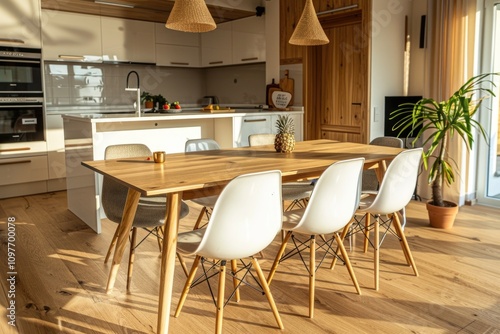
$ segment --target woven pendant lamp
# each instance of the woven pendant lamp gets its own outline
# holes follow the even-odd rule
[[[317,17],[312,0],[306,0],[306,3],[304,9],[297,25],[289,41],[290,44],[306,46],[322,45],[330,42],[326,35]]]
[[[170,29],[180,31],[197,33],[210,31],[216,29],[216,24],[208,9],[204,0],[176,0],[168,18],[165,26]]]

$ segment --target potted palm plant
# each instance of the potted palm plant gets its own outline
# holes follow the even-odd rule
[[[425,169],[429,172],[428,181],[432,189],[432,198],[427,204],[431,226],[436,227],[448,228],[452,227],[458,208],[458,204],[443,199],[444,184],[451,185],[455,180],[455,169],[456,165],[448,155],[449,141],[452,136],[457,135],[462,139],[468,150],[473,146],[475,130],[488,140],[484,128],[473,117],[480,107],[485,97],[495,95],[491,88],[495,86],[491,77],[499,73],[489,73],[477,75],[471,78],[446,100],[439,102],[431,98],[424,98],[415,103],[406,103],[399,106],[400,108],[391,113],[391,119],[398,118],[394,126],[395,131],[400,129],[400,133],[406,130],[415,129],[413,145],[421,138],[424,147],[423,156],[423,162]],[[442,218],[445,218],[443,222],[439,222]]]

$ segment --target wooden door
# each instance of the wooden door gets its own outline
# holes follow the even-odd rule
[[[369,68],[368,64],[369,48],[369,37],[363,34],[362,14],[353,12],[343,16],[330,19],[326,22],[322,21],[323,27],[330,41],[327,45],[311,48],[307,51],[306,72],[306,84],[310,99],[306,101],[308,132],[307,139],[316,139],[320,138],[363,143],[367,143],[369,136]]]

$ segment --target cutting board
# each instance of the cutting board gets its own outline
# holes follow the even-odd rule
[[[285,76],[282,80],[281,78],[279,86],[280,87],[282,91],[288,92],[291,94],[291,98],[289,104],[287,105],[291,106],[293,105],[294,99],[293,100],[294,94],[294,79],[289,78],[289,70],[285,70]]]
[[[267,85],[266,88],[266,96],[265,103],[269,105],[271,105],[270,101],[271,101],[272,92],[271,90],[272,88],[274,92],[274,89],[278,88],[279,89],[280,87],[278,83],[275,83],[275,79],[273,77],[272,82],[272,83]]]
[[[202,109],[203,112],[216,113],[228,113],[235,112],[235,109],[225,108],[227,107],[221,107],[221,108],[217,110],[215,109],[207,110],[209,109]]]

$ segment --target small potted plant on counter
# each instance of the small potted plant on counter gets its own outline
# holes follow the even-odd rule
[[[154,97],[149,93],[144,91],[141,95],[141,103],[144,103],[144,108],[147,109],[152,109],[154,105]]]
[[[487,88],[496,86],[491,77],[500,73],[488,73],[472,77],[461,87],[446,100],[439,102],[431,98],[424,98],[415,103],[407,103],[400,105],[400,108],[392,112],[391,118],[402,117],[395,125],[394,129],[401,129],[400,133],[409,129],[417,129],[421,126],[412,143],[414,144],[422,137],[424,147],[423,156],[423,165],[429,172],[428,181],[432,189],[432,198],[427,203],[430,225],[434,227],[452,228],[459,205],[450,201],[444,200],[443,191],[444,184],[451,185],[455,180],[455,173],[454,168],[456,164],[448,154],[449,139],[454,135],[458,135],[469,150],[472,146],[474,141],[474,131],[478,131],[488,141],[486,133],[480,123],[474,119],[474,115],[479,109],[486,95],[496,96],[491,88]]]

